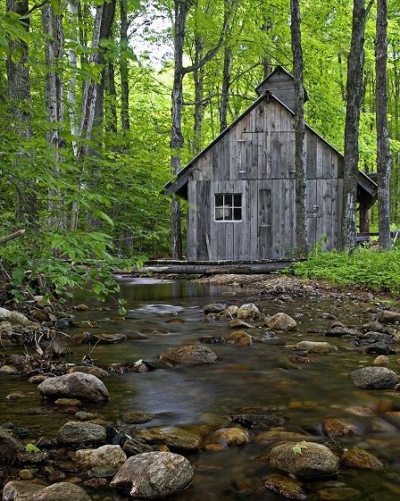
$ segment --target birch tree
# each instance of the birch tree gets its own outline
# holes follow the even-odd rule
[[[387,0],[377,0],[376,41],[375,47],[376,65],[376,113],[377,135],[377,161],[378,183],[378,207],[379,229],[379,244],[381,249],[386,250],[390,250],[391,245],[390,232],[390,160],[389,135],[387,117],[387,103],[388,99],[387,86],[387,54],[388,50],[387,31]]]
[[[54,175],[55,187],[49,188],[49,202],[48,206],[50,217],[49,222],[50,226],[55,227],[65,224],[64,218],[60,217],[62,213],[60,205],[61,198],[59,189],[57,186],[60,175],[60,164],[62,160],[62,150],[65,145],[61,130],[64,120],[64,94],[62,74],[62,62],[64,46],[64,37],[61,12],[61,5],[60,1],[55,1],[50,4],[45,4],[42,9],[42,18],[43,30],[46,36],[46,61],[47,69],[45,95],[45,99],[47,111],[47,119],[51,127],[47,134],[47,139],[54,158]]]

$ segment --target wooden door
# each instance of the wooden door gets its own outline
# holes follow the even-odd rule
[[[318,189],[318,181],[315,179],[308,179],[306,188],[307,202],[307,209],[306,213],[307,221],[306,220],[307,228],[307,234],[308,244],[311,249],[314,246],[320,236],[320,231],[322,219],[322,209],[319,198]]]
[[[270,183],[262,183],[258,191],[258,259],[271,259],[272,257],[273,238],[272,227],[272,196]]]

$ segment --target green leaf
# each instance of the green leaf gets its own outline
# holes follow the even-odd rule
[[[307,447],[307,443],[304,441],[303,441],[296,444],[292,447],[292,451],[296,454],[302,455],[302,449],[308,448]]]
[[[35,444],[29,443],[28,443],[25,448],[26,452],[31,453],[40,453],[41,451]]]

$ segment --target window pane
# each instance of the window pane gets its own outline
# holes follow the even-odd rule
[[[218,221],[222,221],[223,219],[223,210],[225,209],[220,208],[216,208],[215,211],[215,220]]]
[[[224,220],[232,220],[232,209],[230,208],[224,208]]]
[[[234,219],[235,221],[239,221],[242,220],[242,209],[240,208],[235,208],[234,211]]]
[[[221,194],[215,194],[215,206],[218,207],[222,207],[223,203],[223,195]]]
[[[224,196],[225,198],[224,205],[230,207],[232,206],[232,198],[233,198],[232,194],[225,194]]]
[[[242,195],[240,194],[235,194],[234,197],[234,206],[237,207],[241,207],[242,205]]]

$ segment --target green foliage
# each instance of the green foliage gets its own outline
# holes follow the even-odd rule
[[[307,261],[297,263],[286,273],[292,273],[296,275],[311,279],[317,279],[324,280],[343,285],[353,285],[369,289],[376,292],[380,291],[389,292],[393,294],[400,294],[400,249],[395,249],[389,252],[381,252],[373,248],[360,248],[349,254],[342,252],[334,251],[326,252],[320,251],[312,252]]]

